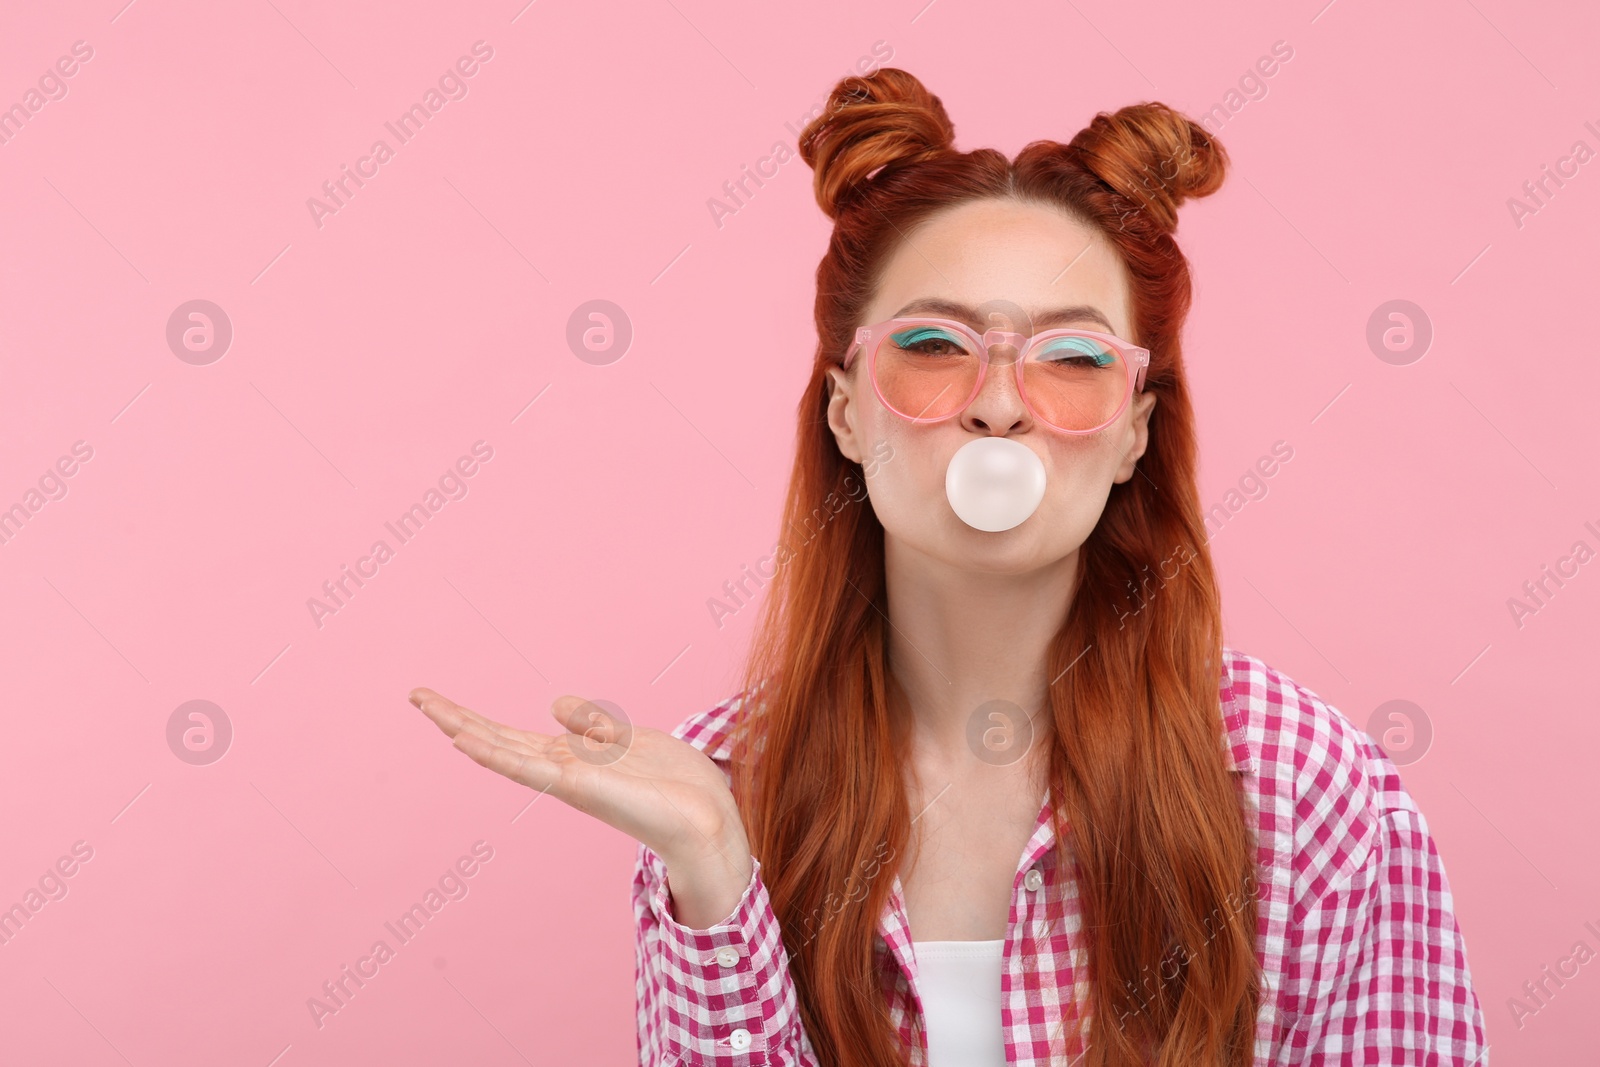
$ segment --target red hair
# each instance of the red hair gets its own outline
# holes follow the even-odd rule
[[[862,468],[842,455],[826,421],[828,366],[841,364],[887,259],[904,233],[937,212],[974,199],[1003,199],[1054,206],[1100,231],[1122,257],[1131,276],[1132,340],[1152,352],[1145,388],[1158,394],[1138,474],[1112,488],[1101,519],[1083,546],[1074,601],[1048,652],[1049,780],[1059,843],[1077,881],[1089,969],[1087,1014],[1069,1006],[1061,1031],[1063,1056],[1081,1049],[1087,1015],[1095,1019],[1084,1065],[1250,1063],[1259,993],[1253,914],[1217,929],[1212,923],[1236,893],[1255,894],[1255,844],[1221,743],[1221,607],[1195,484],[1196,438],[1178,336],[1192,297],[1188,264],[1172,237],[1179,202],[1216,191],[1228,164],[1224,149],[1202,127],[1158,102],[1098,114],[1069,144],[1033,141],[1012,162],[993,149],[958,152],[943,104],[903,69],[839,81],[824,112],[801,133],[799,152],[814,171],[815,195],[835,228],[817,272],[815,319],[819,337],[811,378],[798,406],[797,450],[780,530],[780,567],[762,609],[742,680],[746,691],[761,690],[735,735],[734,792],[782,926],[807,1034],[824,1067],[887,1067],[907,1060],[890,1018],[873,939],[911,830],[902,771],[907,752],[890,703],[905,699],[888,671],[883,528],[870,506],[837,506],[841,493],[859,499]],[[1132,614],[1128,595],[1181,549],[1187,562]],[[854,906],[835,907],[869,869],[878,872]]]

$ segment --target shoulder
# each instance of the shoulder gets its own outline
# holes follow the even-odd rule
[[[1262,831],[1273,836],[1271,843],[1277,862],[1291,864],[1296,898],[1320,896],[1326,887],[1367,862],[1390,817],[1414,818],[1418,811],[1389,757],[1367,732],[1314,691],[1256,657],[1224,647],[1225,679],[1231,686],[1237,714],[1242,717],[1256,767]]]

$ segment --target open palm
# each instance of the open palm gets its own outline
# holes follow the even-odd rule
[[[462,706],[426,687],[411,691],[408,699],[453,740],[456,748],[481,765],[529,787],[551,795],[635,838],[665,858],[706,859],[717,853],[736,866],[744,831],[725,774],[701,750],[667,732],[619,721],[598,705],[567,694],[552,703],[551,714],[565,731],[554,736],[509,727]]]

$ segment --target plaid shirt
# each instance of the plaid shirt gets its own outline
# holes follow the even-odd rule
[[[1370,737],[1307,689],[1253,657],[1225,648],[1221,684],[1223,747],[1250,804],[1258,840],[1257,952],[1264,973],[1253,1065],[1415,1064],[1487,1067],[1484,1028],[1444,870],[1424,818],[1386,755]],[[673,919],[664,862],[641,844],[633,886],[639,1063],[645,1067],[815,1067],[817,1060],[802,1023],[781,931],[756,859],[751,880],[731,915],[705,930],[690,929]],[[1009,1065],[1047,1065],[1068,997],[1085,1004],[1087,961],[1071,864],[1062,864],[1051,825],[1048,793],[1014,876],[1003,966],[1001,1022]],[[898,875],[874,938],[887,1003],[913,1067],[927,1067],[927,1053],[912,943]],[[742,694],[685,720],[673,730],[727,770],[730,736]]]

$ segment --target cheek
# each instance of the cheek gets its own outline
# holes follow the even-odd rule
[[[1074,529],[1086,525],[1091,529],[1103,510],[1120,460],[1109,439],[1055,440],[1051,445],[1045,498],[1040,509],[1049,513],[1055,522],[1065,522]]]
[[[872,477],[867,482],[868,492],[881,521],[889,528],[903,527],[920,521],[919,517],[935,515],[940,502],[944,500],[944,477],[949,455],[959,443],[941,447],[940,440],[946,427],[914,426],[886,412],[872,423],[873,439],[866,444],[868,456],[875,446],[885,458],[876,463]]]

